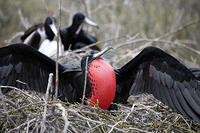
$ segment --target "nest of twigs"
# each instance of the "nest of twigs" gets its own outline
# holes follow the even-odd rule
[[[170,110],[164,105],[160,102],[155,99],[150,95],[146,95],[144,96],[140,95],[137,97],[132,97],[129,104],[124,105],[120,104],[117,104],[119,110],[102,110],[97,107],[92,107],[84,105],[78,103],[72,104],[59,101],[54,102],[50,100],[49,101],[45,101],[44,95],[38,93],[25,91],[22,92],[15,90],[5,95],[1,95],[0,114],[1,119],[0,126],[1,132],[9,132],[7,133],[16,132],[71,132],[124,132],[173,132],[197,132],[200,128],[200,124],[196,122],[193,122]]]
[[[65,103],[59,100],[52,101],[50,96],[43,94],[31,91],[20,90],[20,88],[13,88],[13,91],[6,94],[0,94],[0,132],[53,132],[98,132],[102,133],[107,132],[111,133],[112,132],[200,132],[200,124],[194,121],[187,119],[173,111],[159,101],[155,99],[150,95],[140,95],[136,97],[130,97],[127,104],[117,104],[119,110],[110,110],[112,111],[98,109],[98,106],[92,107],[78,103],[70,104],[72,103]],[[114,44],[113,40],[109,41],[101,42],[101,44],[110,45],[114,47],[113,51],[104,56],[113,67],[118,67],[124,64],[129,60],[144,47],[151,45],[153,41],[158,46],[165,46],[158,43],[170,43],[168,42],[162,42],[158,40],[139,39],[138,42],[135,38],[132,40],[130,39],[124,43],[124,40],[118,41],[118,44]],[[69,53],[68,57],[59,61],[66,62],[70,56],[79,63],[82,55],[87,54],[82,52],[78,51],[78,55],[74,52]],[[172,47],[168,47],[167,52],[174,48],[171,44]],[[139,41],[144,44],[145,45],[140,45]],[[177,42],[170,42],[173,43],[180,44]],[[127,46],[132,43],[134,45]]]

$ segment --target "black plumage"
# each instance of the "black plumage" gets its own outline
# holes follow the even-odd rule
[[[64,46],[64,50],[68,50],[70,47],[71,44],[71,50],[73,50],[81,48],[86,46],[90,44],[96,43],[97,41],[96,37],[95,37],[86,31],[82,28],[84,23],[86,23],[92,26],[94,26],[98,28],[98,25],[93,22],[91,22],[87,17],[86,19],[85,15],[79,12],[80,13],[76,13],[73,17],[72,25],[68,27],[61,29],[60,32],[62,43]],[[96,50],[101,50],[96,46],[92,46],[91,49]]]
[[[36,24],[32,26],[24,32],[24,34],[20,37],[22,38],[20,38],[23,43],[24,41],[24,43],[29,45],[37,49],[39,49],[40,43],[45,39],[42,39],[42,37],[38,31],[36,30],[40,30],[40,31],[45,33],[43,25],[43,23],[39,23],[37,24]]]
[[[117,88],[116,97],[115,101],[117,102],[121,101],[122,102],[127,100],[128,96],[133,95],[144,93],[148,93],[153,94],[153,96],[167,105],[173,110],[174,110],[186,117],[193,119],[200,122],[200,83],[192,72],[177,60],[170,55],[159,49],[154,47],[146,48],[138,55],[136,57],[121,68],[116,70],[117,74],[116,76],[117,80]]]
[[[119,69],[115,69],[117,87],[114,102],[125,102],[130,95],[134,95],[142,93],[148,93],[153,94],[154,97],[161,101],[175,111],[190,119],[200,122],[200,83],[192,72],[177,60],[173,57],[160,49],[153,47],[147,47],[133,59]],[[45,92],[46,87],[49,73],[55,73],[55,62],[46,56],[37,51],[30,47],[22,44],[15,44],[0,49],[0,84],[3,85],[17,86],[20,84],[15,80],[19,79],[18,80],[26,82],[30,89],[42,92]],[[64,101],[74,102],[79,101],[82,96],[83,90],[83,74],[79,66],[77,67],[67,67],[59,64],[59,74],[60,78],[59,85],[59,98]],[[2,88],[4,93],[8,91],[8,89]],[[26,89],[26,87],[22,87]]]
[[[47,84],[49,73],[55,73],[55,61],[42,54],[28,45],[20,44],[14,44],[16,45],[12,45],[0,49],[0,79],[1,85],[5,85],[14,86],[26,89],[29,89],[41,92],[45,92],[45,89]],[[60,82],[61,89],[59,89],[59,98],[64,101],[69,100],[67,101],[74,102],[79,101],[79,99],[77,99],[77,94],[80,94],[76,91],[80,90],[81,86],[75,84],[78,84],[72,82],[74,81],[70,78],[76,77],[78,81],[81,76],[79,73],[81,73],[81,69],[79,67],[69,68],[68,66],[67,70],[63,65],[59,64],[59,68]],[[2,92],[4,93],[11,90],[8,88],[4,88]],[[27,83],[24,85],[16,81],[17,80]],[[72,89],[71,90],[71,86],[76,87]],[[65,78],[70,80],[64,80]]]
[[[55,28],[53,29],[52,30],[52,26],[56,27],[55,26],[56,21],[55,17],[49,16],[47,16],[44,22],[45,23],[39,23],[34,25],[27,29],[21,37],[21,41],[24,43],[29,45],[37,49],[39,49],[42,43],[45,39],[49,39],[51,42],[55,37],[56,36],[58,35],[54,35],[57,33],[54,33]]]
[[[195,76],[196,77],[200,80],[200,68],[190,68],[190,72],[191,70],[192,72]]]

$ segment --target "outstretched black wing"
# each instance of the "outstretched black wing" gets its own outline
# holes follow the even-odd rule
[[[189,69],[188,69],[178,61],[174,58],[160,49],[153,47],[147,47],[137,56],[125,65],[120,69],[116,70],[117,83],[117,87],[116,100],[120,101],[127,100],[128,96],[143,93],[149,93],[154,95],[158,99],[171,108],[171,109],[176,111],[184,116],[200,122],[200,84],[199,82]]]
[[[23,44],[14,44],[6,47],[0,48],[0,85],[3,86],[13,86],[17,87],[21,89],[27,89],[34,90],[40,92],[46,92],[46,89],[48,82],[49,73],[54,73],[55,76],[55,61],[39,52],[33,48],[27,45]],[[74,70],[71,68],[67,68],[59,64],[59,72],[60,76],[59,89],[58,95],[61,100],[67,100],[71,102],[77,101],[77,88],[73,88],[73,83],[70,79],[71,77],[76,76],[79,72],[80,74],[80,70]],[[2,88],[3,94],[11,90],[8,88]]]

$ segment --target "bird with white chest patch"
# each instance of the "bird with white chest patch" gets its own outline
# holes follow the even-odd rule
[[[46,18],[44,23],[41,23],[34,25],[27,30],[21,38],[22,41],[26,44],[30,45],[35,48],[39,51],[46,55],[50,57],[55,56],[57,51],[57,32],[58,34],[56,27],[56,18],[51,16],[46,17]],[[63,44],[62,46],[61,44],[59,51],[59,56],[61,56],[63,54],[64,50]]]

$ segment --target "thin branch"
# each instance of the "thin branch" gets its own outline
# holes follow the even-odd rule
[[[111,133],[113,131],[114,127],[116,127],[118,124],[123,123],[124,123],[133,111],[135,104],[132,104],[132,107],[130,111],[124,119],[123,121],[120,121],[114,124],[108,133]]]
[[[127,42],[118,44],[114,46],[114,49],[116,49],[120,47],[124,47],[123,46],[135,43],[147,42],[151,42],[151,43],[155,42],[163,44],[173,44],[179,46],[184,47],[191,50],[192,51],[200,55],[200,51],[197,50],[187,46],[184,44],[177,42],[178,41],[174,42],[166,40],[152,39],[139,39],[137,40],[129,41]]]
[[[75,50],[69,53],[78,53],[87,49],[93,46],[95,46],[102,43],[106,43],[117,40],[122,38],[126,38],[128,36],[125,35],[121,35],[123,36],[116,37],[109,39],[101,41],[99,41],[95,43],[91,44],[79,49]]]
[[[19,9],[18,12],[20,19],[21,22],[26,29],[28,29],[31,25],[27,20],[27,19],[23,17],[21,9]]]
[[[30,125],[29,116],[27,120],[28,120],[28,121],[26,129],[26,133],[29,133],[29,129]]]
[[[43,103],[43,101],[39,101],[41,102],[31,103],[24,106],[18,107],[17,109],[13,110],[7,111],[8,114],[14,112],[15,112],[21,109],[29,107],[33,105],[39,105]],[[4,113],[4,112],[3,111],[3,113]]]
[[[27,93],[28,92],[25,92],[15,87],[11,86],[0,86],[0,88],[8,88],[16,90],[25,95],[35,100],[35,98]]]
[[[6,101],[5,103],[4,97],[2,93],[1,88],[0,89],[0,99],[2,100],[3,104],[3,109],[5,113],[6,111],[5,115],[6,113],[7,120],[8,120],[13,124],[11,125],[16,126],[15,122],[11,119],[7,112]]]
[[[59,22],[57,23],[60,23],[56,26],[57,28],[57,48],[56,63],[56,80],[55,95],[55,99],[53,100],[56,100],[58,95],[59,80],[59,74],[58,76],[59,71],[58,66],[59,54],[59,50],[61,49],[58,49],[62,47],[60,47],[61,43],[61,42],[59,30],[61,26],[61,10],[62,0],[58,0],[59,10]]]
[[[89,12],[88,7],[85,0],[81,0],[81,1],[84,6],[86,14],[86,16],[90,17],[89,14],[90,16]]]
[[[9,44],[14,40],[20,37],[25,33],[23,32],[17,32],[11,36],[9,40],[5,40],[4,43]]]
[[[129,132],[130,130],[137,131],[140,133],[152,133],[154,132],[145,131],[141,129],[137,128],[128,128]]]
[[[52,86],[53,78],[53,73],[50,73],[49,76],[48,83],[45,96],[44,101],[44,106],[43,119],[41,123],[41,133],[43,133],[44,132],[46,128],[45,124],[46,120],[47,107],[47,103],[49,95],[49,91]]]
[[[58,104],[54,104],[62,111],[62,117],[65,123],[64,130],[63,128],[63,133],[66,133],[68,129],[69,123],[69,122],[66,116],[66,111],[64,107],[59,103],[56,103]]]
[[[29,122],[29,124],[37,120],[37,118],[34,118],[30,120],[26,122],[25,122],[22,124],[8,131],[7,133],[12,133],[16,131],[18,131],[23,127],[27,125]]]
[[[68,111],[72,112],[72,113],[81,118],[87,121],[94,123],[105,125],[111,128],[112,128],[112,126],[99,121],[94,120],[84,117],[75,111],[76,110],[69,109]],[[125,133],[125,131],[121,129],[114,127],[114,129],[120,132]]]
[[[200,20],[195,20],[197,21],[188,22],[188,23],[184,25],[179,27],[173,31],[165,34],[159,37],[158,38],[158,39],[162,39],[176,33],[181,31],[190,26],[195,24],[200,23]]]
[[[18,109],[17,105],[13,102],[1,96],[0,98],[3,102],[7,103],[16,109]],[[28,117],[28,115],[21,109],[18,110],[26,117]]]
[[[84,87],[82,100],[82,104],[83,104],[85,99],[85,94],[87,85],[87,81],[88,67],[88,61],[89,57],[86,58],[85,72],[84,83]]]

